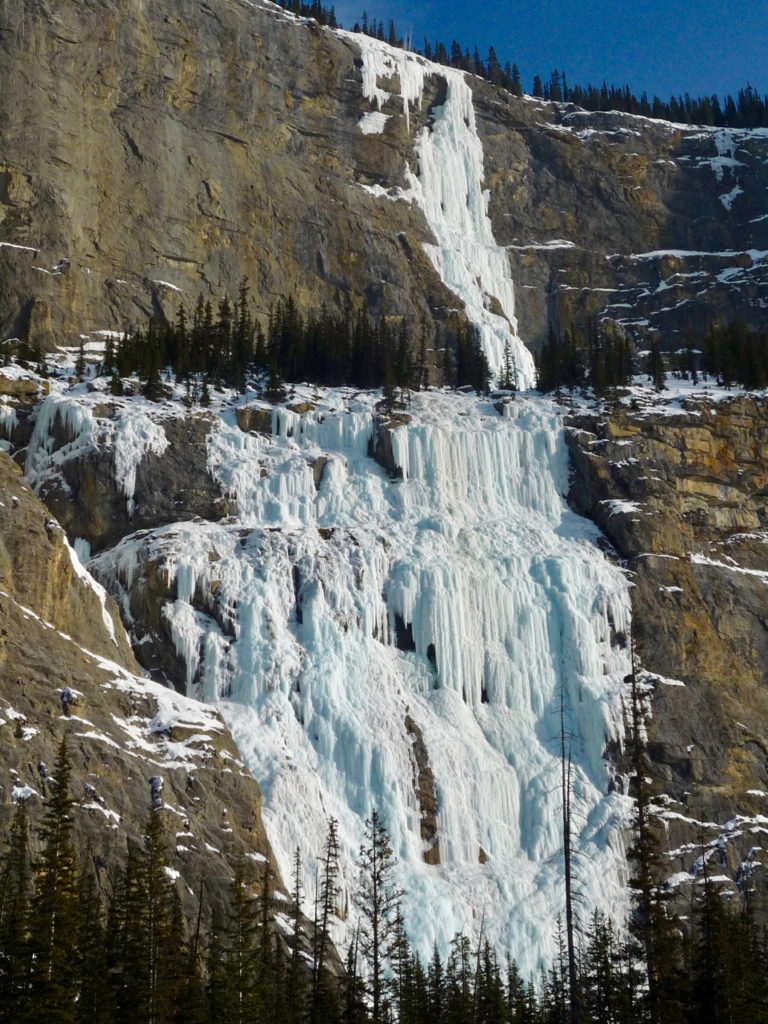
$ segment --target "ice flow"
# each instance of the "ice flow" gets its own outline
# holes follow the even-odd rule
[[[607,741],[621,741],[620,700],[629,657],[621,642],[628,629],[629,604],[625,579],[595,546],[595,530],[566,507],[567,459],[560,416],[547,400],[520,397],[500,415],[492,404],[473,397],[434,392],[413,395],[410,424],[392,430],[392,451],[402,479],[389,475],[367,454],[376,426],[373,396],[327,391],[306,414],[274,410],[272,438],[242,433],[232,411],[224,412],[210,445],[210,467],[240,506],[236,524],[180,523],[126,540],[90,564],[113,586],[140,585],[142,561],[158,562],[177,591],[163,612],[187,671],[188,692],[220,706],[247,763],[264,788],[264,821],[286,879],[296,846],[301,849],[309,900],[328,816],[339,819],[346,892],[355,885],[354,863],[366,816],[377,806],[391,834],[406,895],[404,911],[414,946],[427,958],[435,940],[445,952],[455,932],[484,933],[503,956],[509,950],[527,971],[553,950],[556,915],[563,910],[558,747],[561,692],[573,738],[577,876],[586,905],[621,914],[624,859],[619,829],[629,811],[604,758]],[[439,864],[426,864],[414,726],[420,731],[433,778]],[[336,937],[342,944],[355,926],[352,902]]]
[[[530,353],[517,334],[514,293],[506,251],[496,243],[488,214],[489,194],[483,189],[484,163],[482,144],[477,132],[472,93],[464,72],[434,64],[419,56],[368,37],[350,36],[361,49],[363,96],[379,110],[392,95],[378,84],[382,81],[397,81],[408,129],[411,105],[422,106],[425,77],[436,76],[446,80],[445,103],[432,109],[429,125],[420,129],[414,141],[419,175],[406,168],[407,191],[398,190],[395,196],[415,201],[421,208],[438,243],[423,246],[443,282],[463,301],[468,319],[477,327],[492,373],[497,376],[504,366],[505,350],[508,344],[520,389],[535,386],[535,367]]]

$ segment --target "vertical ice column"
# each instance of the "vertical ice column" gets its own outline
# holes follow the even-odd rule
[[[463,72],[431,64],[422,58],[373,39],[354,37],[361,49],[364,97],[379,107],[392,95],[378,86],[379,79],[398,77],[404,112],[409,127],[410,104],[421,104],[425,76],[436,75],[446,79],[447,91],[445,103],[433,111],[433,127],[421,129],[416,144],[419,167],[418,178],[408,169],[409,195],[421,207],[438,243],[424,246],[443,283],[463,301],[468,318],[478,328],[485,354],[495,376],[502,370],[507,343],[516,367],[518,385],[527,389],[535,384],[535,371],[532,356],[517,334],[513,285],[506,252],[496,243],[488,214],[488,192],[483,189],[484,167],[482,144],[477,134],[472,93]]]
[[[488,192],[483,189],[484,168],[482,144],[477,133],[471,90],[462,73],[451,69],[440,69],[448,82],[445,104],[436,110],[432,129],[423,128],[417,140],[419,167],[418,187],[413,187],[437,240],[437,245],[425,245],[426,250],[442,279],[463,301],[469,318],[479,329],[483,347],[493,374],[502,370],[507,343],[516,366],[519,386],[527,388],[535,384],[533,357],[517,335],[513,287],[506,252],[495,242],[488,213]],[[493,312],[490,307],[493,299],[497,300],[503,315]]]

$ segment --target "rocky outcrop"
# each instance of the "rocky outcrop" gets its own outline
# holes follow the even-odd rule
[[[142,440],[141,425],[135,428],[120,419],[124,408],[106,399],[88,407],[87,441],[83,443],[82,425],[73,426],[55,409],[46,438],[37,433],[27,467],[35,481],[39,496],[54,513],[70,536],[85,539],[94,552],[114,544],[128,533],[197,517],[216,521],[236,512],[236,502],[223,491],[208,469],[208,445],[214,420],[204,413],[175,414],[153,420],[151,440]],[[121,455],[120,437],[115,439],[116,428],[126,434],[125,455]],[[126,482],[126,465],[130,465],[134,477]]]
[[[90,651],[131,671],[138,671],[114,601],[90,579],[69,545],[64,530],[33,494],[18,468],[4,452],[0,454],[0,590],[13,605],[26,609],[56,630],[77,637],[79,642]]]
[[[33,822],[40,816],[61,738],[66,737],[72,768],[72,794],[76,801],[76,834],[80,857],[91,859],[105,893],[110,892],[116,866],[123,862],[127,840],[140,841],[150,808],[150,778],[161,779],[164,823],[171,867],[185,881],[179,890],[191,917],[201,877],[213,905],[223,905],[237,860],[241,857],[255,882],[267,860],[281,886],[261,821],[261,790],[243,765],[229,733],[215,711],[138,676],[138,669],[113,603],[73,560],[61,528],[32,494],[14,463],[0,452],[0,706],[0,829],[7,827],[14,801],[27,798]]]
[[[405,719],[405,729],[412,741],[412,756],[414,771],[413,785],[420,811],[420,835],[424,845],[423,858],[426,864],[436,865],[440,863],[440,852],[437,815],[438,807],[434,775],[429,763],[429,754],[420,728],[408,714]]]
[[[245,432],[253,432],[267,435],[271,435],[273,431],[273,417],[271,409],[248,407],[239,407],[236,411],[236,415],[238,426]]]
[[[403,475],[402,467],[398,465],[394,454],[392,436],[394,430],[409,423],[412,418],[400,408],[387,411],[385,404],[381,402],[374,423],[374,433],[370,445],[369,453],[387,472],[393,479],[402,479]]]
[[[722,874],[743,885],[752,872],[765,876],[750,850],[760,846],[768,814],[768,475],[764,454],[768,443],[768,407],[762,398],[746,397],[715,403],[703,393],[678,407],[649,411],[620,407],[607,413],[572,416],[569,440],[574,469],[570,497],[575,509],[594,518],[625,563],[632,579],[633,639],[638,663],[649,691],[648,746],[659,820],[663,823],[670,874],[692,870],[703,850]],[[758,888],[765,900],[765,883]]]
[[[32,435],[35,407],[50,390],[49,381],[40,378],[38,374],[32,371],[25,371],[21,366],[4,367],[0,374],[0,449],[14,452],[19,458],[25,450]]]

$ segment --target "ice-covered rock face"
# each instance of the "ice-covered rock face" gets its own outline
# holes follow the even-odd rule
[[[527,971],[553,949],[555,920],[563,905],[558,748],[560,700],[563,693],[574,762],[575,868],[585,905],[621,915],[624,860],[619,830],[629,802],[615,791],[604,755],[607,741],[620,741],[620,701],[629,654],[610,640],[628,629],[629,603],[625,580],[595,547],[595,530],[565,505],[567,461],[559,415],[546,400],[519,398],[500,414],[491,404],[472,397],[433,393],[414,395],[410,423],[392,430],[392,451],[404,479],[394,480],[367,454],[375,430],[374,397],[329,391],[309,413],[275,410],[272,437],[241,433],[232,411],[225,412],[210,445],[210,467],[238,497],[239,520],[231,524],[186,523],[131,537],[91,563],[103,579],[139,586],[143,559],[160,562],[177,597],[163,609],[177,649],[186,661],[189,693],[219,704],[244,758],[264,789],[264,819],[285,878],[296,846],[301,848],[310,900],[328,816],[339,818],[346,889],[355,886],[354,861],[368,814],[377,806],[393,839],[410,935],[424,957],[436,939],[445,951],[456,930],[475,935],[480,927],[502,955],[510,951]],[[415,778],[418,772],[407,716],[420,729],[434,778],[440,864],[426,864]],[[355,925],[352,909],[336,938],[343,942]]]
[[[517,334],[513,285],[506,251],[496,244],[488,214],[489,193],[484,189],[484,161],[482,144],[477,132],[472,93],[464,72],[436,65],[416,55],[370,38],[353,36],[361,51],[363,95],[379,110],[392,94],[379,85],[380,80],[397,83],[408,129],[411,104],[422,104],[425,77],[436,75],[446,80],[446,102],[431,111],[431,124],[418,132],[415,149],[418,162],[418,176],[406,168],[407,192],[399,188],[390,193],[380,189],[374,194],[418,203],[438,243],[423,246],[442,280],[463,302],[468,319],[477,327],[492,373],[498,375],[504,367],[505,351],[508,345],[518,385],[524,389],[535,385],[535,369],[532,356]],[[360,129],[365,132],[373,131],[369,114]]]

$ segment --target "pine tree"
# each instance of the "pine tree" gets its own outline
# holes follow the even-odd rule
[[[435,942],[427,973],[428,1013],[428,1019],[436,1024],[440,1024],[445,1018],[445,979],[444,970],[437,943]]]
[[[256,903],[247,888],[243,861],[239,860],[236,866],[234,878],[230,888],[230,909],[226,927],[226,948],[224,956],[224,986],[226,1005],[224,1020],[229,1024],[247,1024],[254,1012],[256,997],[255,986],[258,978],[259,966],[256,944],[258,925]]]
[[[292,900],[293,904],[293,942],[287,980],[287,1014],[288,1024],[296,1024],[304,1019],[306,1007],[306,976],[300,957],[302,933],[301,928],[303,888],[301,878],[301,856],[298,846],[295,851]],[[315,976],[313,976],[313,992],[317,967],[315,963]]]
[[[360,928],[358,928],[347,952],[346,967],[343,989],[343,1007],[342,1018],[343,1024],[368,1024],[368,1017],[364,1006],[365,986],[360,976],[359,960],[360,956]]]
[[[29,968],[29,954],[27,928],[27,919],[30,894],[30,868],[28,847],[29,843],[27,804],[25,800],[18,800],[15,806],[8,837],[8,847],[0,866],[0,1023],[8,1024],[22,1017],[25,1007],[25,982]]]
[[[30,983],[35,992],[35,1007],[40,1019],[50,1024],[70,1024],[75,1020],[76,978],[76,946],[79,919],[77,865],[73,837],[73,801],[70,791],[71,768],[67,748],[66,739],[62,739],[49,785],[49,796],[40,828],[42,850],[35,868],[35,887],[30,912],[30,946],[33,959]]]
[[[386,987],[385,971],[390,956],[397,907],[404,893],[395,886],[393,878],[395,861],[388,834],[375,808],[365,824],[365,840],[360,849],[360,873],[359,886],[355,896],[361,915],[360,950],[368,969],[368,989],[371,999],[371,1024],[380,1024],[385,1019]]]
[[[650,792],[646,780],[649,765],[644,740],[645,725],[635,665],[634,641],[630,639],[632,671],[624,681],[630,684],[631,757],[632,761],[635,804],[635,840],[629,852],[629,859],[635,866],[634,877],[630,880],[635,904],[631,927],[642,948],[647,977],[646,1003],[651,1024],[659,1024],[669,1018],[670,1024],[677,1019],[675,1015],[681,1004],[675,992],[684,993],[679,942],[674,925],[667,912],[667,898],[660,882],[663,872],[658,844],[649,817]]]
[[[97,882],[93,871],[82,871],[79,883],[79,928],[76,947],[77,953],[78,994],[76,1010],[77,1024],[110,1024],[114,1018],[114,1010],[107,972],[107,954],[101,902],[98,892]]]
[[[516,369],[514,359],[511,354],[510,342],[506,339],[504,353],[504,360],[501,377],[499,381],[499,387],[503,390],[514,391],[517,389],[516,378]]]
[[[105,352],[101,370],[102,374],[111,374],[115,368],[115,356],[113,335],[110,333],[107,337],[105,348]]]
[[[658,340],[654,337],[650,343],[650,348],[648,359],[647,374],[653,385],[656,391],[662,391],[666,388],[664,363]]]
[[[108,912],[106,943],[109,971],[117,1008],[116,1020],[121,1024],[131,1024],[135,1017],[146,1020],[149,986],[149,970],[146,940],[146,905],[142,861],[140,851],[133,842],[129,842],[124,866],[117,876]]]
[[[158,402],[162,400],[163,396],[163,385],[159,370],[155,365],[150,369],[142,388],[142,394],[149,400],[153,402]]]
[[[167,852],[161,813],[161,802],[153,798],[145,829],[143,855],[144,894],[146,909],[146,949],[148,960],[148,991],[147,1024],[155,1024],[168,1018],[168,992],[166,984],[164,959],[170,931],[171,887],[166,871],[167,861]]]
[[[333,993],[329,986],[326,964],[331,945],[330,926],[332,916],[335,912],[339,896],[338,871],[339,846],[338,839],[338,821],[330,817],[321,866],[322,873],[318,896],[319,912],[316,924],[314,967],[312,985],[310,1016],[311,1021],[327,1020]]]
[[[206,1024],[228,1024],[230,1018],[228,1014],[232,1002],[228,989],[228,975],[225,963],[225,954],[223,940],[223,933],[221,925],[215,920],[212,924],[205,961],[206,965],[205,1008],[205,1016]]]

